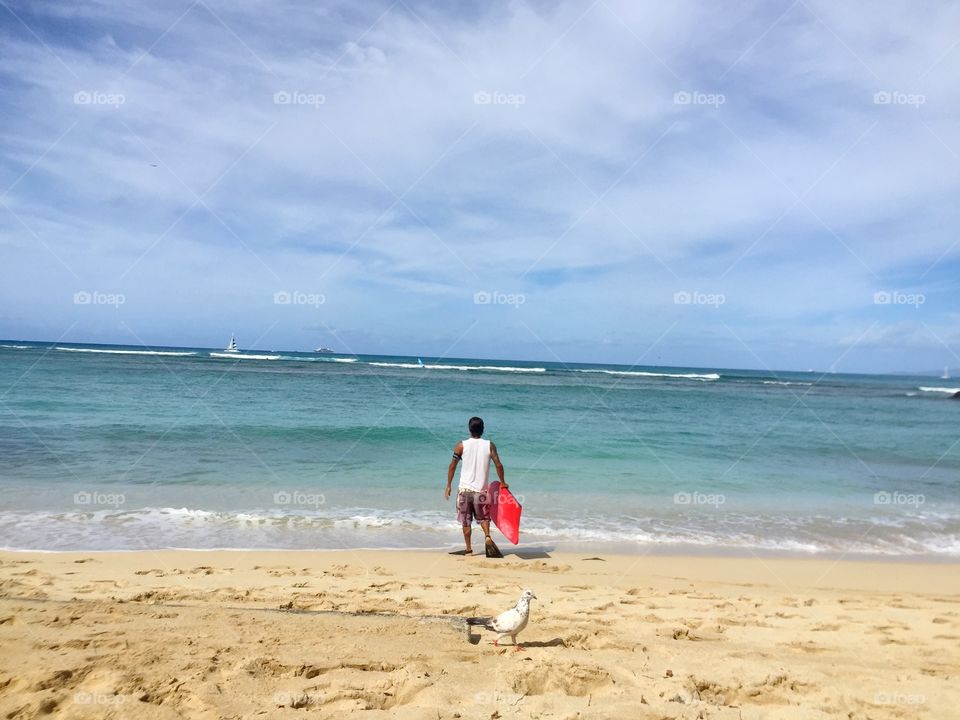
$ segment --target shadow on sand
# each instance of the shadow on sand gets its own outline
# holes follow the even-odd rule
[[[520,550],[511,550],[513,549],[501,550],[504,556],[504,557],[513,556],[523,560],[546,559],[552,558],[547,549],[542,549]]]
[[[520,644],[526,648],[539,648],[562,647],[566,647],[564,640],[558,637],[545,641],[524,641]],[[469,633],[468,638],[471,645],[479,645],[484,636],[473,633]],[[509,643],[498,645],[502,649],[511,649],[513,646]],[[487,641],[492,644],[492,640]]]
[[[541,548],[520,550],[499,548],[503,557],[513,557],[523,560],[534,560],[551,559],[549,552],[552,548]],[[447,553],[450,555],[463,556],[465,551],[461,549]],[[481,548],[479,551],[475,550],[473,556],[484,557],[484,553]]]

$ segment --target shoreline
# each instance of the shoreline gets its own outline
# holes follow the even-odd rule
[[[956,566],[960,570],[960,556],[941,554],[890,554],[822,551],[814,552],[742,548],[711,548],[706,546],[662,545],[633,548],[621,543],[529,543],[513,548],[501,539],[500,550],[507,556],[535,552],[545,552],[563,555],[598,553],[622,557],[674,558],[683,560],[728,559],[734,560],[795,561],[907,565]],[[455,542],[447,545],[427,547],[372,546],[303,548],[223,547],[197,548],[188,547],[77,549],[60,550],[0,547],[0,558],[4,553],[18,554],[59,555],[88,554],[98,555],[152,553],[378,553],[448,554],[463,547]]]

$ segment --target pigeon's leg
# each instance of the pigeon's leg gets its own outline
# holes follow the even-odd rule
[[[516,652],[525,650],[524,646],[518,644],[516,635],[512,635],[511,637],[513,641],[513,645],[515,646],[514,651]]]

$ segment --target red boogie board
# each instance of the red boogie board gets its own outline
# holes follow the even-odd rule
[[[489,508],[490,516],[495,525],[508,540],[515,545],[519,542],[519,529],[522,507],[507,487],[502,489],[499,481],[495,481],[489,484],[488,490],[490,499]]]

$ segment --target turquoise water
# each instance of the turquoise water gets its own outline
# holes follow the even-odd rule
[[[138,348],[3,342],[0,348],[0,547],[27,549],[445,547],[459,537],[451,503],[442,498],[447,462],[471,415],[482,416],[506,466],[508,480],[524,506],[522,543],[561,547],[611,543],[624,548],[716,552],[845,553],[933,557],[960,556],[960,403],[949,398],[960,382],[921,377],[758,372],[720,369],[635,367],[422,358],[347,356],[257,351],[268,359],[210,357],[209,349]]]

